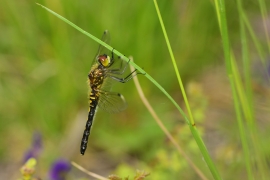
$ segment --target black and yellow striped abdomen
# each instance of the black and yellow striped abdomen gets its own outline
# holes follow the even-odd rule
[[[89,96],[90,105],[89,106],[88,120],[87,121],[83,135],[83,137],[81,143],[81,147],[80,151],[83,156],[87,147],[88,139],[90,132],[92,126],[95,113],[98,103],[98,93],[92,90]]]
[[[87,147],[88,139],[93,122],[94,116],[98,105],[99,97],[99,91],[104,79],[104,69],[100,66],[96,66],[98,67],[94,67],[90,72],[88,76],[89,84],[91,91],[89,95],[89,110],[88,117],[83,136],[81,143],[81,147],[80,151],[83,156]]]

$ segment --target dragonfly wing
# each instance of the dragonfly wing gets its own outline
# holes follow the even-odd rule
[[[117,113],[122,111],[126,109],[127,105],[127,104],[124,98],[121,94],[113,92],[100,91],[99,94],[100,95],[98,105],[99,108],[110,113]]]
[[[108,77],[105,77],[103,82],[100,88],[101,90],[102,88],[102,91],[110,92],[112,90],[112,86],[118,81],[115,81],[115,80]]]

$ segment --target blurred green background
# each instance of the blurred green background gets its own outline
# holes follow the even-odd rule
[[[38,160],[38,166],[36,174],[40,177],[45,177],[51,163],[58,158],[64,158],[76,162],[91,171],[106,176],[113,173],[123,176],[132,175],[136,169],[143,169],[151,173],[149,179],[198,179],[197,175],[177,152],[145,108],[139,97],[132,80],[125,84],[115,83],[114,90],[124,95],[129,105],[127,110],[118,114],[109,114],[100,110],[95,119],[85,156],[81,156],[79,150],[82,135],[88,113],[88,87],[86,82],[88,73],[97,50],[98,44],[38,6],[32,1],[18,1],[2,0],[0,8],[0,137],[0,176],[16,178],[20,176],[19,171],[25,152],[30,148],[33,134],[40,131],[43,141],[42,152]],[[223,179],[237,179],[246,177],[244,164],[229,84],[226,76],[221,39],[213,2],[209,1],[158,1],[162,15],[181,76],[185,85],[197,125]],[[152,0],[150,1],[141,0],[133,1],[129,0],[107,1],[36,0],[41,4],[58,13],[88,32],[100,39],[105,28],[110,31],[112,46],[127,56],[132,55],[136,64],[142,67],[162,85],[184,109],[182,97]],[[188,128],[180,114],[164,95],[143,76],[138,76],[146,96],[164,123],[195,164],[211,179],[211,175],[205,164]],[[256,52],[251,45],[252,60],[255,68],[251,67],[254,77],[255,108],[259,115],[259,125],[262,129],[262,136],[266,142],[270,134],[266,130],[269,126],[269,100],[261,97],[262,93],[269,98],[269,82],[265,81],[262,75],[255,72],[261,71]],[[236,55],[240,57],[238,14],[234,2],[226,2],[230,41]],[[263,32],[263,26],[257,1],[248,0],[243,4],[261,44],[266,44]],[[73,169],[71,173],[73,177],[88,177],[83,173]],[[266,7],[269,11],[269,1]]]

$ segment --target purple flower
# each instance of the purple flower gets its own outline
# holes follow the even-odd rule
[[[32,144],[29,150],[25,153],[24,158],[24,162],[23,160],[24,164],[28,159],[33,158],[37,158],[41,151],[42,147],[42,138],[40,133],[39,132],[35,132],[33,136]]]
[[[64,180],[67,178],[65,178],[67,173],[71,170],[71,164],[67,161],[62,159],[58,159],[60,160],[55,161],[53,165],[51,167],[49,174],[49,179],[52,180]]]

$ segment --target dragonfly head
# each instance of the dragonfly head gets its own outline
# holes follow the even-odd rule
[[[98,56],[98,60],[101,65],[105,67],[109,67],[112,63],[112,61],[110,57],[111,56],[109,56],[105,54],[104,55],[100,55]]]

